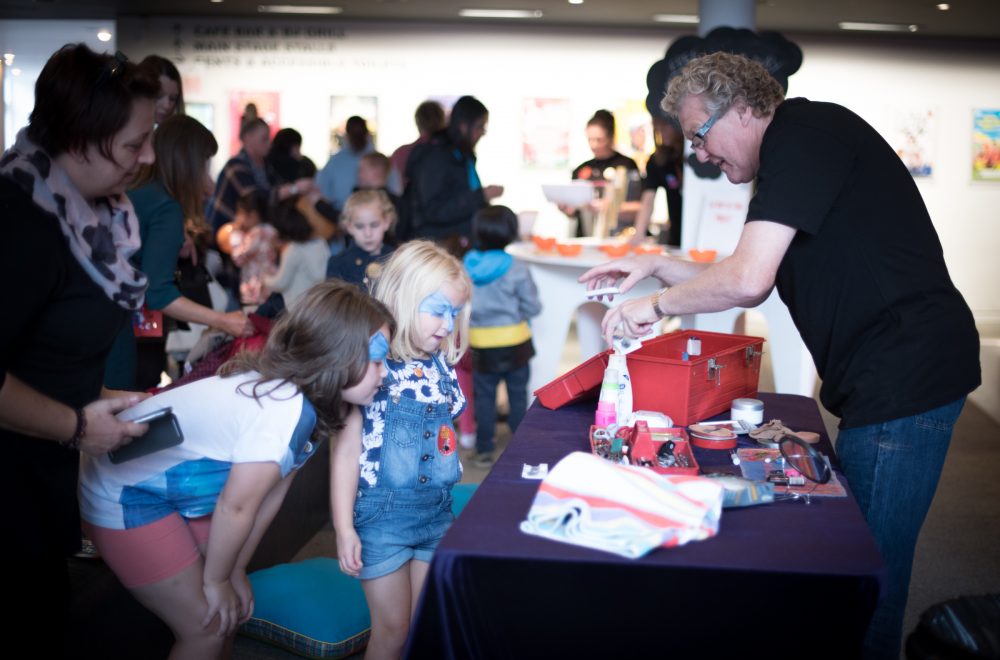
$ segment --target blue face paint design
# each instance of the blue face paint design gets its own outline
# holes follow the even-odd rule
[[[375,362],[383,362],[387,357],[389,350],[389,344],[384,334],[380,331],[376,331],[370,338],[368,348],[370,361]]]
[[[436,291],[425,298],[421,303],[419,307],[419,311],[443,319],[447,322],[447,332],[452,332],[454,328],[454,320],[460,314],[462,307],[457,308],[453,307],[450,300],[440,291]]]

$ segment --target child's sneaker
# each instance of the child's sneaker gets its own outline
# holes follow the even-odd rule
[[[460,433],[460,447],[464,449],[473,449],[476,444],[476,433]]]

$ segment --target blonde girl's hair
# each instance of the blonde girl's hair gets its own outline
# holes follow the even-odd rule
[[[314,405],[317,421],[314,436],[318,439],[326,438],[343,428],[349,408],[342,399],[342,391],[359,383],[363,378],[369,363],[369,338],[383,326],[388,326],[391,336],[395,331],[395,321],[385,306],[353,285],[339,280],[329,280],[313,287],[274,324],[262,350],[258,352],[242,351],[222,366],[217,373],[226,376],[256,372],[261,376],[239,384],[238,391],[259,400],[274,388],[262,389],[268,381],[293,384]]]
[[[397,219],[397,213],[394,205],[386,193],[382,190],[370,189],[368,190],[360,190],[350,195],[346,201],[340,217],[341,224],[344,228],[351,222],[357,209],[365,206],[374,205],[378,207],[381,217],[389,220],[389,225],[386,231],[390,232],[394,229]]]
[[[387,306],[396,318],[398,329],[390,344],[390,356],[395,360],[408,361],[424,356],[418,340],[420,317],[419,306],[423,300],[447,283],[465,291],[466,301],[459,315],[455,320],[455,328],[446,339],[442,348],[447,362],[452,365],[459,360],[468,346],[469,324],[471,305],[468,300],[473,289],[472,284],[461,263],[444,249],[429,241],[411,241],[396,250],[386,262],[372,287],[372,295]]]

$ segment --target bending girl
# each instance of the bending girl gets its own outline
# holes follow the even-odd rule
[[[84,528],[110,567],[134,596],[170,627],[176,639],[170,658],[217,658],[223,651],[227,639],[253,612],[253,595],[244,569],[279,508],[296,470],[313,454],[318,443],[341,430],[346,423],[360,427],[360,412],[355,406],[370,403],[384,375],[383,358],[394,324],[385,307],[346,283],[328,282],[315,287],[275,325],[261,354],[240,354],[221,369],[219,375],[158,394],[130,410],[131,418],[170,406],[185,438],[181,444],[115,465],[107,456],[89,457],[81,464],[80,497]]]

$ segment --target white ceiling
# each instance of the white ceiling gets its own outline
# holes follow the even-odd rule
[[[258,16],[257,5],[268,2],[287,4],[335,5],[343,8],[338,20],[492,22],[488,19],[462,19],[457,15],[460,8],[539,9],[543,17],[518,22],[522,24],[557,26],[573,25],[590,27],[647,28],[655,27],[652,16],[659,13],[697,14],[698,0],[585,0],[583,4],[571,5],[565,0],[331,0],[327,2],[312,0],[225,0],[218,4],[207,0],[0,0],[0,18],[113,18],[120,15],[147,15]],[[918,31],[906,38],[941,37],[1000,40],[1000,0],[952,0],[950,11],[938,11],[936,2],[925,0],[757,0],[757,27],[761,30],[775,30],[786,33],[842,34],[837,25],[842,21],[883,22],[918,25]],[[684,29],[696,30],[696,25]]]

